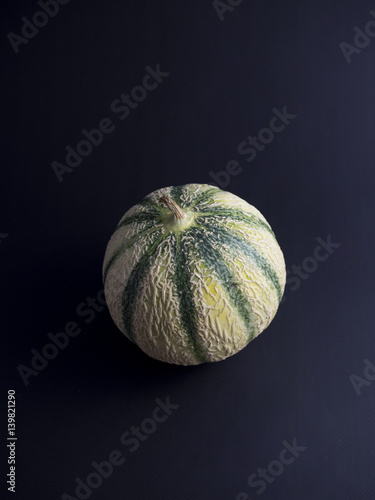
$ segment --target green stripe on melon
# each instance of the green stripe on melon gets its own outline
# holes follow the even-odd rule
[[[107,303],[112,317],[120,330],[150,356],[169,363],[188,365],[221,360],[238,352],[267,327],[275,315],[285,287],[285,265],[283,256],[274,234],[267,221],[259,211],[237,196],[208,185],[189,184],[182,186],[163,188],[152,193],[126,213],[118,225],[107,247],[103,265],[103,278]]]

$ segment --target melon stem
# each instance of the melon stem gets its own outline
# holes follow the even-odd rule
[[[158,201],[164,204],[168,207],[168,208],[178,220],[182,220],[185,218],[185,214],[179,206],[171,197],[167,196],[162,196]]]

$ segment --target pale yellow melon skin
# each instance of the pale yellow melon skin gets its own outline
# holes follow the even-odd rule
[[[217,190],[196,212],[194,208],[183,208],[190,225],[185,229],[181,224],[175,231],[165,222],[155,222],[150,229],[149,221],[124,225],[114,233],[107,246],[103,266],[103,274],[106,269],[105,294],[110,313],[117,327],[151,357],[169,363],[187,365],[218,361],[233,355],[242,349],[269,325],[276,313],[280,298],[285,289],[286,274],[283,254],[272,232],[261,226],[255,227],[229,217],[221,218],[212,216],[210,220],[218,227],[224,228],[242,240],[250,243],[259,255],[266,260],[276,275],[280,288],[279,293],[256,262],[240,252],[224,246],[217,241],[211,241],[212,246],[221,253],[225,264],[232,274],[242,298],[246,298],[251,308],[250,321],[245,321],[234,305],[221,281],[203,259],[192,237],[187,236],[187,231],[196,224],[196,220],[203,211],[218,208],[228,208],[237,210],[246,215],[254,216],[268,225],[267,221],[257,209],[242,199],[228,192]],[[202,356],[197,354],[181,315],[181,306],[175,283],[175,265],[173,258],[176,237],[183,238],[189,251],[189,284],[196,313],[194,337]],[[130,335],[124,323],[123,291],[133,270],[144,254],[145,250],[158,235],[165,238],[153,252],[154,260],[139,288],[132,312],[132,334]],[[214,188],[208,185],[190,184],[183,187],[187,190],[181,197],[181,206],[188,206],[197,195]],[[130,242],[141,233],[143,237],[122,253],[108,270],[108,264],[118,248],[126,242]],[[146,197],[159,205],[161,196],[171,196],[172,188],[167,186],[152,193]],[[148,206],[136,205],[125,213],[120,222],[125,222],[131,215],[149,212]]]

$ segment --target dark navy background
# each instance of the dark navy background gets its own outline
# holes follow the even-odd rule
[[[6,0],[1,7],[2,118],[0,192],[0,249],[2,357],[1,427],[3,431],[0,497],[60,499],[65,492],[75,498],[76,476],[84,481],[93,470],[91,463],[105,461],[113,450],[120,450],[126,459],[89,497],[93,499],[233,500],[237,498],[301,500],[374,500],[375,382],[367,380],[356,392],[350,375],[363,376],[365,358],[375,364],[374,317],[374,275],[375,39],[358,39],[349,64],[339,44],[354,44],[355,26],[363,30],[375,6],[372,1],[314,2],[246,0],[224,12],[222,22],[211,1],[105,1],[71,0],[15,54],[7,33],[21,34],[23,16],[30,20],[41,9],[35,1]],[[192,367],[171,366],[149,359],[120,333],[99,301],[87,303],[102,290],[101,269],[106,244],[123,213],[150,192],[161,187],[189,183],[214,183],[211,174],[223,171],[231,160],[237,161],[242,170],[228,179],[225,188],[257,207],[269,221],[284,253],[290,278],[282,305],[270,327],[244,350],[223,362]],[[116,128],[59,183],[51,163],[65,163],[66,145],[76,148],[84,129],[91,130],[104,118],[111,119]],[[63,331],[67,322],[76,322],[82,331],[25,386],[18,370],[20,364],[31,368],[32,348],[40,352],[53,334]],[[121,434],[152,416],[156,398],[165,401],[168,396],[177,408],[133,454],[120,441]],[[285,441],[294,441],[307,448],[260,494],[246,483],[249,476],[278,458]],[[6,492],[6,400],[8,388],[17,390],[16,494]],[[237,150],[239,144],[269,125],[274,109],[297,115],[250,163]],[[169,75],[123,120],[111,108],[113,102],[143,82],[147,66],[158,67]],[[338,246],[323,262],[305,261],[329,235]],[[297,279],[298,268],[303,262],[315,270]]]

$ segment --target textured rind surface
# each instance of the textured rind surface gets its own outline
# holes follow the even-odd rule
[[[235,195],[210,185],[190,184],[183,186],[162,188],[152,193],[125,213],[108,243],[103,264],[103,277],[106,298],[110,313],[117,327],[151,357],[170,363],[188,365],[222,360],[241,350],[267,327],[275,315],[285,287],[286,274],[283,254],[267,221],[257,209]],[[170,211],[158,201],[163,194],[172,197],[184,211],[194,212],[194,222],[190,227],[176,232],[167,230],[162,219]]]

